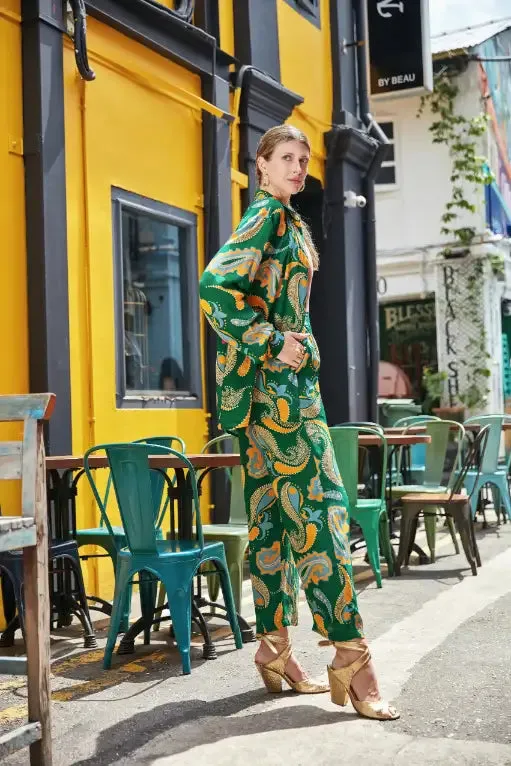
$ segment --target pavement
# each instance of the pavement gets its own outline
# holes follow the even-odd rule
[[[99,650],[84,650],[77,626],[52,634],[53,741],[55,766],[106,766],[110,764],[147,764],[161,766],[256,764],[264,759],[271,763],[301,766],[331,764],[340,761],[361,765],[398,766],[441,764],[485,766],[511,766],[511,523],[498,527],[490,516],[490,527],[477,533],[483,566],[473,578],[462,554],[455,555],[449,535],[438,525],[437,563],[420,566],[415,562],[398,578],[384,578],[383,589],[378,589],[360,557],[355,567],[360,606],[383,692],[401,711],[401,720],[382,723],[359,719],[349,705],[344,709],[332,705],[328,695],[267,694],[253,665],[254,643],[236,652],[231,635],[222,627],[215,632],[218,660],[203,661],[200,639],[194,641],[191,676],[183,676],[177,651],[164,631],[156,634],[149,648],[137,644],[135,655],[115,656],[111,671],[101,670],[105,630],[98,630]],[[317,648],[317,635],[312,633],[310,615],[302,596],[299,627],[292,631],[298,658],[311,675],[323,676],[332,651]],[[25,678],[0,676],[0,733],[25,717]],[[253,621],[253,608],[248,580],[244,588],[243,615]],[[2,766],[28,764],[27,750],[3,759]]]

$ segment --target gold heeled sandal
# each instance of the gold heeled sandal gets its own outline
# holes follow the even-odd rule
[[[289,639],[278,635],[270,634],[261,634],[256,637],[263,641],[271,648],[275,648],[278,652],[277,657],[266,663],[255,663],[268,692],[273,693],[278,693],[282,692],[282,680],[286,681],[293,691],[303,694],[314,694],[328,692],[330,687],[327,683],[320,683],[307,679],[299,681],[294,681],[289,677],[285,671],[286,666],[292,652],[292,648]]]
[[[361,644],[357,638],[346,642],[323,641],[319,642],[319,646],[332,645],[336,647],[360,652],[361,656],[348,666],[334,669],[331,665],[327,666],[331,692],[331,699],[333,703],[342,706],[347,706],[348,698],[359,715],[367,718],[379,720],[396,720],[401,716],[396,709],[383,699],[376,701],[358,699],[352,686],[352,679],[358,672],[368,665],[371,660],[369,649]]]

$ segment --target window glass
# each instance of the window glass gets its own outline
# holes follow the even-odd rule
[[[183,289],[186,279],[186,232],[181,226],[122,204],[121,211],[123,327],[124,335],[124,371],[126,392],[149,391],[190,391],[190,371],[184,345],[186,333],[186,317],[183,311]]]
[[[378,121],[378,124],[389,140],[389,144],[386,157],[375,180],[376,189],[386,187],[397,186],[396,169],[395,138],[395,127],[393,121]]]

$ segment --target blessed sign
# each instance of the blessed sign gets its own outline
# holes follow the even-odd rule
[[[369,74],[370,96],[375,97],[422,92],[433,89],[432,61],[429,36],[429,9],[428,0],[366,0],[367,40],[367,62]]]

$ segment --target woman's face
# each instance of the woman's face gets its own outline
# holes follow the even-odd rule
[[[263,177],[263,187],[275,196],[284,201],[289,201],[290,196],[300,191],[307,175],[310,152],[305,144],[297,140],[279,142],[268,160],[261,158],[259,162]],[[269,184],[264,187],[265,173]]]

